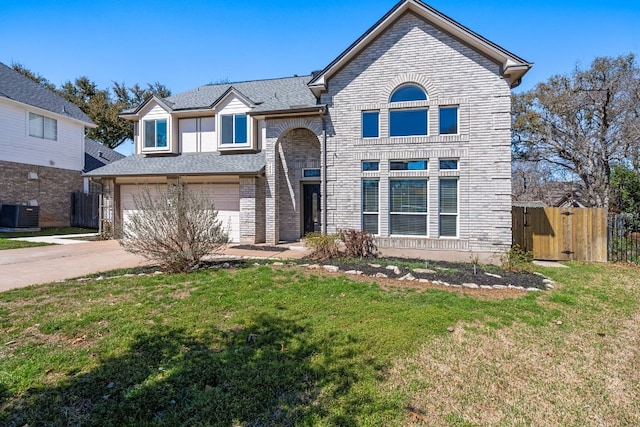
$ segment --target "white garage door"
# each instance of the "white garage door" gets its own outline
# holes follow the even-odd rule
[[[190,184],[189,188],[194,191],[205,194],[213,201],[215,207],[218,211],[218,217],[222,222],[225,227],[229,227],[229,231],[230,237],[233,242],[239,242],[240,238],[239,225],[239,212],[240,208],[239,204],[239,184]],[[135,211],[134,196],[142,190],[143,186],[131,185],[121,185],[121,198],[122,214],[125,228],[129,214]],[[166,189],[165,185],[157,187],[162,191]],[[149,188],[155,191],[155,186],[151,185]]]

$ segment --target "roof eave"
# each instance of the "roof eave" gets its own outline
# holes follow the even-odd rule
[[[318,105],[306,107],[284,109],[263,111],[254,111],[247,113],[251,116],[258,117],[269,117],[277,116],[298,115],[296,116],[305,115],[323,115],[326,111],[326,104],[318,104]]]
[[[342,53],[320,73],[307,84],[317,97],[321,92],[326,90],[326,82],[330,77],[344,66],[382,33],[403,14],[410,11],[415,13],[432,24],[442,29],[462,42],[479,51],[503,66],[503,70],[519,67],[524,67],[522,72],[514,74],[515,79],[510,78],[512,86],[521,79],[524,74],[531,68],[532,64],[483,37],[419,0],[403,0],[398,3],[382,18]]]

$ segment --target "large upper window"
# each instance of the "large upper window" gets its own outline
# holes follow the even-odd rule
[[[393,109],[389,109],[389,133],[391,137],[410,136],[419,136],[428,134],[428,108],[411,108]],[[398,87],[392,94],[390,98],[390,103],[412,101],[424,101],[428,99],[426,92],[419,86],[412,84],[409,84]]]
[[[248,142],[247,135],[248,135],[247,126],[247,114],[235,114],[233,115],[221,115],[221,144],[244,144]]]
[[[159,119],[157,120],[144,120],[144,148],[167,148],[167,119]]]
[[[429,182],[425,179],[394,179],[389,181],[390,218],[390,233],[397,235],[405,235],[426,236],[428,220],[427,213],[428,191],[427,186]]]
[[[362,182],[362,230],[372,234],[378,234],[379,214],[379,182],[375,179],[364,179]]]
[[[443,237],[457,237],[458,202],[458,179],[440,179],[439,186],[439,210],[440,214],[439,223],[439,234]]]
[[[458,134],[458,106],[448,106],[446,107],[440,107],[439,112],[440,117],[439,120],[439,134]]]
[[[57,140],[57,120],[47,117],[33,113],[29,113],[29,136],[35,137],[43,139],[53,140]]]

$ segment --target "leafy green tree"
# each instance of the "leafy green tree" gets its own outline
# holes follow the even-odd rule
[[[611,180],[612,192],[612,210],[617,212],[632,213],[636,214],[640,213],[640,172],[620,165],[614,167]]]
[[[156,81],[145,88],[137,84],[128,87],[123,83],[114,82],[111,88],[101,89],[86,76],[79,77],[72,81],[67,81],[59,88],[41,75],[33,72],[21,64],[13,63],[12,68],[36,82],[59,94],[69,101],[77,105],[98,127],[87,129],[86,136],[99,142],[112,149],[133,138],[134,123],[123,119],[118,116],[124,110],[137,106],[150,97],[154,95],[164,98],[171,95],[171,91],[165,86]]]
[[[613,166],[620,164],[634,164],[637,168],[640,149],[640,72],[633,54],[625,56],[596,58],[588,69],[576,68],[570,75],[556,75],[527,92],[513,96],[513,153],[516,160],[544,162],[578,177],[584,184],[586,194],[593,205],[608,208],[611,201],[611,178]]]

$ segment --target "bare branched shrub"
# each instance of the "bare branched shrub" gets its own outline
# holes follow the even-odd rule
[[[160,263],[163,269],[172,272],[185,272],[197,268],[204,256],[220,252],[229,241],[229,229],[224,227],[212,202],[207,195],[192,191],[183,183],[168,185],[166,189],[145,186],[134,199],[135,210],[127,218],[120,242],[124,249],[130,252]]]
[[[353,229],[347,229],[338,231],[338,238],[345,244],[345,256],[352,258],[376,257],[378,252],[373,236],[366,231]]]
[[[339,247],[338,236],[335,234],[324,234],[317,232],[313,232],[304,236],[303,240],[306,246],[308,246],[313,252],[308,256],[313,259],[324,260],[334,258],[339,256]]]

